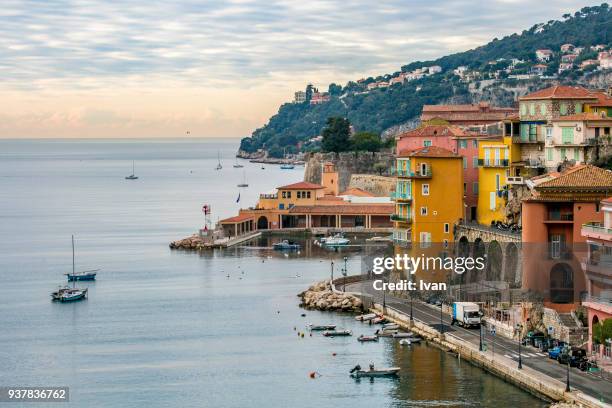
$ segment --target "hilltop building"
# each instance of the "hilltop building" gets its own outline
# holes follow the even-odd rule
[[[485,132],[488,125],[496,124],[505,119],[516,114],[516,109],[512,108],[494,107],[485,102],[477,104],[457,105],[424,105],[420,118],[422,123],[433,120],[442,120],[447,122],[448,124],[472,130]]]

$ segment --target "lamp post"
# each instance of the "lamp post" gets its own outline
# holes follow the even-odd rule
[[[342,271],[342,274],[344,278],[343,281],[343,292],[345,292],[346,281],[347,273],[347,263],[348,257],[346,256],[343,257],[344,263],[344,267]]]
[[[386,306],[386,292],[385,279],[385,275],[383,272],[382,276],[383,286],[383,313],[385,312]]]
[[[518,365],[518,369],[522,369],[522,357],[521,353],[522,333],[522,328],[523,328],[522,324],[518,323],[517,322],[516,328],[517,326],[518,336],[518,343],[519,341],[518,348],[519,356]]]
[[[333,275],[334,271],[334,263],[332,259],[331,262],[331,280],[333,284],[333,279],[334,279]]]
[[[410,293],[410,321],[412,326],[414,320],[413,317],[413,294],[411,290]]]
[[[482,352],[483,350],[483,345],[482,326],[482,320],[483,314],[480,310],[479,313],[480,320],[479,329],[479,351]]]
[[[441,327],[440,329],[441,335],[442,337],[444,333],[443,316],[443,300],[441,300],[440,309],[440,322]]]

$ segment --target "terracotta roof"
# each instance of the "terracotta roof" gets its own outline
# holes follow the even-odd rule
[[[323,189],[324,187],[318,184],[311,183],[307,182],[299,182],[297,183],[296,183],[279,187],[276,189],[289,190],[294,190]]]
[[[407,150],[403,151],[398,154],[399,157],[421,157],[444,158],[462,158],[458,155],[449,150],[436,146],[429,146],[427,147],[423,147],[411,150]]]
[[[552,179],[539,184],[535,189],[555,189],[559,188],[592,189],[602,189],[612,191],[612,171],[607,170],[591,165],[579,165],[571,168]]]
[[[339,195],[349,195],[363,197],[375,197],[375,195],[369,192],[359,188],[353,187],[354,188],[350,188],[345,191],[340,193]]]
[[[587,120],[608,121],[612,121],[612,117],[607,117],[603,112],[597,113],[591,112],[589,113],[581,113],[572,115],[562,116],[553,120],[553,122],[560,121],[583,121]]]
[[[366,214],[383,215],[391,215],[394,211],[394,204],[347,204],[343,205],[328,205],[294,206],[289,211],[290,214],[306,214],[304,213],[313,214],[339,214],[362,215]]]
[[[478,104],[448,105],[424,105],[422,109],[422,113],[437,112],[479,112],[483,111],[496,112],[511,112],[515,110],[514,108],[500,107],[494,107],[485,102]]]
[[[607,198],[603,200],[602,199],[602,203],[608,204],[612,204],[612,196]]]
[[[229,224],[243,222],[248,220],[252,220],[254,218],[253,215],[250,215],[243,214],[239,215],[221,220],[219,222],[223,224]]]
[[[325,195],[325,196],[318,198],[317,197],[317,201],[335,201],[344,202],[344,200],[340,197],[339,197],[332,195]]]
[[[456,126],[446,125],[426,125],[410,131],[408,131],[399,135],[399,139],[406,137],[445,137],[449,136],[453,137],[464,136],[465,132],[460,128]]]
[[[591,106],[604,107],[611,107],[612,105],[612,97],[608,96],[606,93],[602,92],[595,92],[594,91],[593,96],[597,98],[599,100],[595,103],[591,104]]]
[[[594,97],[591,91],[582,87],[577,87],[556,85],[548,88],[542,89],[519,98],[519,100],[527,100],[550,99],[593,99]]]

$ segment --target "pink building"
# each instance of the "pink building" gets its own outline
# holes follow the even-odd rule
[[[464,188],[464,219],[469,221],[476,220],[476,212],[478,200],[478,140],[487,137],[481,135],[465,131],[456,126],[446,125],[424,125],[424,126],[402,134],[397,137],[397,152],[406,151],[428,146],[435,146],[447,149],[463,157]]]
[[[593,327],[608,319],[612,319],[612,196],[600,202],[600,210],[603,214],[603,222],[588,222],[582,226],[581,234],[586,240],[588,248],[587,256],[582,265],[585,272],[587,288],[587,295],[582,305],[588,309],[588,319],[589,335],[588,350],[597,354],[601,357],[611,358],[610,344],[595,338],[595,345],[593,339]]]

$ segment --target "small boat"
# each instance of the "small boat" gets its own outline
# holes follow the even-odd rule
[[[393,335],[398,333],[398,330],[378,330],[374,333],[380,337],[392,337]]]
[[[411,332],[399,332],[392,335],[393,338],[412,338],[417,336]]]
[[[382,329],[385,330],[395,330],[399,329],[399,325],[394,323],[386,323],[388,324],[383,324]]]
[[[342,246],[350,244],[350,240],[344,237],[342,234],[338,233],[338,234],[326,238],[322,238],[320,241],[322,245],[335,247],[336,246]]]
[[[419,337],[416,337],[412,338],[405,338],[400,340],[399,343],[400,345],[404,346],[413,344],[420,343],[421,339]]]
[[[372,324],[382,324],[386,322],[387,321],[385,317],[381,316],[379,317],[375,317],[377,318],[372,319]]]
[[[138,176],[135,175],[135,171],[134,169],[135,165],[133,160],[133,167],[132,174],[128,176],[125,177],[126,180],[134,180],[138,179]]]
[[[356,339],[360,342],[378,342],[379,339],[377,335],[371,336],[361,335]]]
[[[273,248],[276,250],[296,250],[300,248],[300,245],[292,241],[287,240],[283,240],[282,242],[276,243],[273,244]]]
[[[61,302],[70,302],[80,300],[86,298],[88,290],[87,288],[83,289],[71,287],[64,287],[59,289],[51,294],[53,300]]]
[[[215,166],[215,170],[220,170],[222,169],[222,165],[220,159],[220,152],[218,152],[218,163],[216,167]]]
[[[372,378],[377,377],[390,377],[397,376],[400,370],[400,367],[392,367],[388,368],[376,369],[371,363],[368,370],[362,370],[360,365],[355,366],[350,372],[351,377],[356,378],[368,377]]]
[[[282,169],[294,169],[295,166],[291,164],[283,164],[279,167]]]
[[[309,324],[308,326],[311,331],[315,331],[334,330],[336,327],[336,325],[319,325]]]
[[[235,162],[233,165],[234,168],[243,168],[244,166],[242,164],[238,163],[238,161],[236,157]]]
[[[366,314],[360,315],[355,317],[355,320],[360,321],[368,321],[373,319],[377,317],[378,315],[374,313],[369,313],[371,314]]]
[[[248,187],[249,185],[246,181],[246,175],[243,169],[243,178],[242,182],[237,185],[237,187]]]
[[[261,169],[264,170],[265,170],[265,168],[262,164]]]
[[[348,330],[329,330],[322,332],[323,336],[328,337],[351,336],[352,336],[352,331]]]
[[[100,270],[95,270],[84,271],[78,272],[68,273],[64,274],[68,277],[68,281],[90,281],[95,280],[97,273]]]

